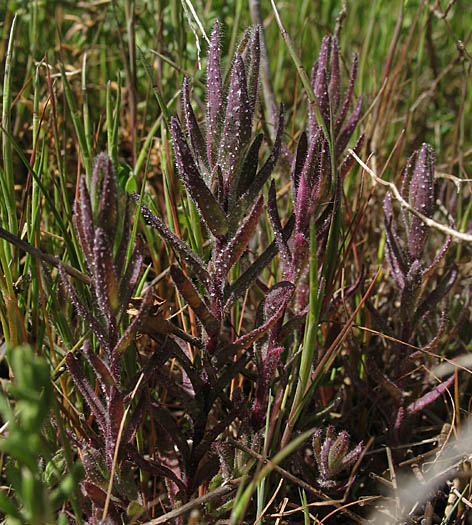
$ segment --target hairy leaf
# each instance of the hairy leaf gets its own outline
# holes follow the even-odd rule
[[[171,130],[177,168],[185,187],[198,209],[210,231],[217,237],[224,235],[228,229],[228,225],[226,217],[218,202],[201,176],[194,162],[192,154],[188,146],[181,128],[177,120],[174,118],[171,119]]]

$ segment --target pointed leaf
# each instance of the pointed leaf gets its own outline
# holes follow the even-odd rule
[[[225,305],[225,311],[233,304],[235,300],[243,295],[248,288],[252,285],[259,275],[270,263],[273,257],[278,253],[278,248],[275,239],[269,246],[244,272],[229,288],[227,294],[228,298]],[[295,220],[294,215],[291,215],[288,220],[283,230],[284,241],[287,242],[291,236],[293,231]]]
[[[271,222],[280,256],[284,275],[288,273],[291,260],[291,255],[288,247],[283,235],[283,229],[277,207],[275,184],[273,180],[269,189],[268,206],[269,217]]]
[[[278,284],[283,284],[282,289],[277,290],[279,301],[273,314],[265,323],[239,338],[226,348],[222,349],[221,353],[226,353],[230,351],[235,355],[239,352],[247,349],[255,342],[265,335],[277,322],[281,318],[285,311],[286,306],[295,288],[293,284],[286,282]]]
[[[98,225],[104,229],[108,236],[110,242],[113,243],[117,232],[118,210],[117,193],[116,182],[114,177],[111,159],[105,154],[100,154],[96,160],[96,166],[100,166],[104,172],[102,181],[100,187],[100,196],[97,221]]]
[[[339,175],[342,181],[343,181],[355,163],[354,157],[349,153],[344,159],[338,169]],[[365,136],[363,132],[358,139],[352,150],[359,156],[364,142]]]
[[[109,325],[109,329],[110,345],[115,343],[111,341],[116,334],[116,321],[113,314],[117,309],[119,305],[118,284],[112,256],[112,251],[106,234],[102,227],[98,227],[95,232],[94,251],[94,288],[96,293],[99,306]]]
[[[218,237],[224,235],[228,229],[228,225],[226,217],[219,204],[202,178],[195,165],[193,158],[178,121],[174,117],[171,120],[171,130],[177,168],[185,187],[195,204],[206,224],[212,233]]]
[[[189,137],[193,155],[198,161],[198,166],[203,173],[207,175],[207,184],[209,181],[209,167],[205,142],[190,102],[190,87],[188,78],[186,75],[182,89],[183,97],[183,106],[187,131]]]
[[[427,217],[431,218],[435,209],[434,172],[434,156],[431,146],[427,144],[423,144],[417,157],[415,167],[408,189],[409,205]],[[415,259],[420,257],[426,242],[428,228],[424,222],[413,214],[410,220],[410,226],[408,230],[408,248],[411,258]]]
[[[335,137],[338,135],[343,125],[351,104],[353,94],[354,90],[354,86],[357,75],[358,63],[358,55],[354,53],[353,64],[349,81],[349,85],[346,92],[342,107],[337,117],[336,122],[334,128]]]
[[[222,122],[222,107],[223,103],[221,71],[219,57],[219,21],[215,20],[210,42],[207,70],[207,97],[208,95],[206,124],[207,134],[207,153],[210,169],[213,169],[216,162],[217,153],[216,149],[219,138]]]
[[[152,290],[150,287],[147,291],[136,316],[134,316],[131,322],[113,349],[112,356],[114,362],[118,362],[122,353],[127,349],[133,340],[137,330],[139,329],[147,314],[152,304]]]
[[[89,326],[97,337],[104,350],[108,353],[110,349],[108,340],[102,327],[78,297],[68,279],[67,274],[62,264],[59,264],[58,268],[61,280],[72,302],[80,315]]]
[[[102,403],[88,382],[85,378],[80,366],[79,362],[70,351],[66,356],[66,366],[75,384],[86,401],[91,411],[104,433],[106,429],[106,412]]]
[[[331,64],[330,77],[328,89],[329,98],[331,109],[331,114],[335,115],[337,111],[339,106],[340,96],[340,81],[339,58],[338,41],[336,37],[333,37],[331,44]]]
[[[276,138],[270,154],[266,162],[254,178],[249,188],[238,200],[232,211],[229,219],[230,231],[233,231],[234,226],[239,224],[241,217],[254,200],[258,197],[264,185],[272,173],[276,165],[281,149],[282,138],[284,126],[283,108],[281,105],[279,115],[279,120]]]
[[[79,216],[81,227],[78,232],[83,234],[83,238],[81,239],[84,252],[88,259],[90,265],[92,265],[93,255],[94,224],[90,197],[86,183],[85,176],[82,176],[79,181],[79,189],[80,195],[79,200],[80,212]]]
[[[82,351],[88,362],[94,371],[100,385],[104,391],[104,394],[108,392],[110,387],[117,387],[118,385],[107,366],[100,357],[93,353],[91,346],[89,341],[85,341],[83,346]]]
[[[340,133],[336,140],[336,144],[335,148],[336,154],[336,159],[338,160],[342,154],[354,132],[357,125],[359,121],[362,109],[363,96],[361,95],[355,108],[353,112],[348,121]]]
[[[318,64],[315,81],[313,86],[315,97],[321,113],[329,130],[330,114],[327,73],[329,61],[330,49],[331,40],[329,36],[325,36],[322,41],[322,44],[318,60]]]
[[[170,269],[171,276],[181,294],[200,320],[205,329],[209,335],[214,335],[219,331],[220,323],[210,311],[191,282],[177,265],[173,264]]]
[[[291,168],[291,182],[292,198],[295,203],[297,199],[298,189],[299,183],[302,171],[305,164],[305,160],[307,155],[308,147],[307,135],[306,132],[302,132],[297,146],[297,150],[296,155]]]
[[[119,313],[125,310],[128,306],[130,300],[135,291],[142,273],[142,267],[144,259],[143,248],[143,243],[141,237],[137,236],[126,271],[123,275],[119,285],[120,293],[120,308]]]
[[[459,274],[458,269],[454,266],[441,280],[435,289],[431,292],[428,295],[418,307],[413,318],[413,323],[415,323],[422,318],[426,317],[447,294],[454,284]]]
[[[254,113],[257,101],[259,81],[259,74],[261,50],[260,46],[261,30],[261,26],[256,26],[253,32],[251,41],[250,58],[248,77],[248,92],[251,109],[251,118]]]
[[[163,222],[159,219],[142,203],[141,212],[146,222],[157,230],[161,236],[182,258],[185,264],[188,265],[204,285],[208,288],[210,281],[210,277],[203,262],[199,257],[188,245],[173,234]],[[139,194],[133,193],[135,199],[139,204]]]
[[[261,195],[248,216],[243,222],[237,231],[234,236],[215,260],[215,273],[220,279],[224,279],[232,267],[241,256],[246,249],[248,243],[254,233],[261,214],[263,209],[264,201],[263,196]]]
[[[438,385],[432,390],[421,397],[412,403],[407,407],[407,417],[408,417],[422,410],[428,406],[436,400],[453,384],[456,375],[452,375],[447,381],[443,382]]]
[[[226,109],[223,133],[218,153],[218,162],[223,171],[223,177],[226,183],[231,180],[236,166],[241,160],[241,155],[242,149],[246,146],[250,139],[251,133],[251,106],[249,100],[247,89],[247,84],[244,64],[241,56],[237,55],[233,66]]]
[[[231,182],[231,185],[229,199],[229,209],[231,212],[235,200],[242,196],[247,191],[257,172],[259,151],[263,140],[263,135],[259,134],[252,143],[247,153],[241,169]]]

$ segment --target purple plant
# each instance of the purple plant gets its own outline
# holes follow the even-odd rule
[[[343,153],[353,135],[360,118],[362,106],[362,95],[348,119],[349,109],[353,102],[354,86],[357,73],[358,55],[354,55],[353,65],[348,86],[341,105],[341,85],[338,43],[336,37],[323,37],[322,47],[318,59],[312,69],[311,83],[323,123],[317,121],[313,105],[309,105],[309,120],[307,129],[301,135],[291,168],[291,187],[295,221],[294,238],[291,247],[283,237],[280,218],[277,210],[275,196],[275,187],[271,187],[269,195],[269,215],[281,257],[281,265],[284,278],[294,284],[301,280],[298,295],[299,310],[303,310],[307,303],[308,277],[305,271],[309,252],[308,231],[310,221],[315,220],[316,226],[319,261],[323,260],[329,228],[335,211],[340,206],[341,184],[355,162],[351,154],[342,160]],[[365,135],[361,134],[353,149],[359,154],[363,144]],[[326,136],[325,129],[331,135]],[[335,165],[336,172],[332,173]]]
[[[389,373],[382,370],[373,355],[369,354],[365,363],[367,376],[387,394],[394,406],[393,412],[385,411],[384,415],[395,440],[399,440],[399,433],[407,419],[437,400],[452,383],[453,377],[426,392],[419,390],[412,395],[408,383],[409,372],[414,368],[414,360],[421,358],[423,354],[413,351],[410,344],[430,351],[438,344],[445,328],[445,310],[437,316],[437,308],[442,299],[448,294],[458,275],[457,269],[453,265],[442,278],[437,275],[438,264],[444,257],[451,241],[447,239],[432,261],[428,260],[426,248],[432,233],[420,218],[402,209],[399,220],[394,212],[391,193],[387,193],[384,202],[386,241],[386,258],[398,291],[400,305],[398,310],[399,326],[392,328],[382,314],[368,302],[377,329],[391,337],[393,358]],[[436,209],[434,171],[434,158],[431,146],[425,144],[410,157],[402,175],[401,196],[415,209],[431,219]],[[380,406],[384,404],[377,393],[367,387],[355,373],[353,379],[370,398]],[[422,336],[429,328],[431,336],[428,342]],[[436,287],[431,291],[431,283],[437,281]]]
[[[328,426],[325,432],[321,429],[317,430],[313,437],[312,445],[315,459],[318,470],[318,474],[317,481],[320,486],[327,489],[341,489],[346,487],[346,482],[342,481],[336,480],[340,473],[347,470],[356,462],[363,450],[363,445],[361,441],[353,450],[349,451],[350,445],[350,439],[347,431],[342,431],[337,436],[333,426]]]
[[[264,199],[260,192],[274,171],[281,148],[283,125],[283,113],[281,108],[276,138],[270,154],[262,167],[258,170],[258,158],[263,136],[257,136],[251,143],[252,123],[258,96],[260,49],[260,28],[256,27],[246,33],[234,58],[227,92],[223,85],[219,55],[219,24],[216,20],[212,35],[208,60],[206,129],[202,133],[190,103],[190,85],[188,79],[183,80],[183,105],[186,133],[176,118],[171,119],[171,131],[177,169],[188,195],[196,205],[211,242],[211,258],[206,262],[184,242],[176,237],[147,207],[142,206],[142,213],[147,222],[156,228],[161,236],[180,258],[181,266],[172,265],[171,274],[173,282],[202,324],[202,344],[207,362],[199,373],[210,380],[217,381],[215,369],[209,370],[204,367],[218,365],[219,369],[232,363],[233,359],[261,339],[269,337],[272,346],[265,351],[266,356],[273,354],[277,339],[275,335],[293,291],[291,282],[277,284],[263,302],[265,314],[254,329],[229,343],[221,344],[221,335],[223,324],[235,302],[244,294],[270,262],[280,246],[287,241],[294,226],[291,220],[283,227],[279,220],[276,233],[278,242],[272,243],[233,283],[228,280],[229,272],[236,263],[243,259],[249,243],[254,235],[264,208]],[[269,372],[275,373],[275,366],[260,365],[265,368],[263,385],[268,386]],[[261,385],[258,390],[259,403],[264,396]],[[200,283],[193,283],[187,272],[193,275]]]
[[[75,385],[88,405],[94,424],[87,435],[71,436],[80,449],[87,477],[82,485],[84,512],[91,517],[91,523],[101,518],[117,446],[117,461],[112,489],[113,500],[109,508],[108,518],[111,523],[121,523],[127,506],[138,501],[133,471],[136,464],[145,471],[162,474],[178,482],[173,473],[149,460],[143,458],[132,443],[144,414],[144,397],[140,394],[133,402],[128,386],[122,385],[121,370],[123,355],[132,343],[135,335],[151,306],[151,290],[146,294],[137,314],[128,325],[124,325],[124,313],[141,277],[143,260],[142,243],[138,238],[133,244],[128,264],[126,256],[130,239],[129,198],[124,199],[119,193],[114,176],[111,161],[105,154],[97,157],[89,190],[84,176],[79,180],[79,197],[75,204],[73,222],[91,279],[89,304],[82,297],[70,282],[63,266],[58,267],[61,280],[69,297],[80,315],[93,333],[101,352],[94,351],[92,343],[87,339],[80,352],[95,376],[91,382],[80,358],[70,352],[66,355],[66,367]],[[118,435],[126,410],[130,410],[133,403],[134,407],[118,441]],[[92,385],[96,382],[99,392]]]

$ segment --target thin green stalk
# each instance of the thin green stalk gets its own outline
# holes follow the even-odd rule
[[[118,167],[118,135],[120,116],[121,94],[121,80],[119,72],[117,75],[117,94],[114,109],[112,104],[111,85],[110,81],[107,82],[106,97],[106,110],[107,132],[108,153],[112,161],[112,163],[115,173],[117,173]]]
[[[93,147],[90,118],[89,106],[88,102],[87,83],[86,77],[87,69],[87,55],[85,52],[83,56],[82,70],[81,81],[82,101],[83,115],[84,129],[85,139],[88,151],[90,155],[92,155]]]
[[[2,198],[2,223],[7,226],[9,231],[16,235],[18,234],[18,228],[16,210],[16,202],[14,184],[14,176],[12,155],[11,132],[11,113],[12,95],[11,90],[13,57],[14,45],[17,23],[17,15],[15,15],[12,22],[10,32],[5,60],[2,107],[2,142],[3,168],[1,172],[0,179]],[[4,267],[4,270],[7,274],[7,281],[11,281],[12,277],[17,274],[16,269],[17,263],[11,264],[15,260],[13,247],[4,248],[6,256],[9,260],[8,268]]]
[[[79,145],[80,152],[83,160],[88,184],[90,185],[93,171],[92,154],[91,150],[89,149],[84,126],[82,122],[83,117],[80,113],[77,107],[73,94],[66,76],[66,73],[63,65],[61,62],[60,67],[61,76],[63,83],[64,91],[76,134]]]

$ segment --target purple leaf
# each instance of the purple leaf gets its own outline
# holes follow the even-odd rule
[[[108,394],[110,387],[116,387],[119,385],[117,383],[119,379],[113,377],[111,372],[101,358],[94,353],[93,352],[89,341],[85,341],[82,350],[82,352],[93,369],[98,380],[105,394]]]
[[[119,304],[118,285],[117,278],[112,258],[111,248],[109,244],[107,236],[103,228],[100,227],[95,230],[94,255],[94,276],[95,278],[94,287],[100,309],[106,319],[108,324],[110,345],[115,344],[117,330],[114,312],[117,311]]]
[[[188,77],[185,77],[182,90],[183,94],[183,107],[188,135],[189,137],[193,155],[198,161],[198,165],[200,169],[206,176],[206,182],[209,183],[209,167],[205,142],[190,102],[190,89]]]
[[[329,62],[330,48],[330,36],[325,36],[322,41],[322,44],[318,60],[318,64],[317,68],[315,81],[313,86],[315,97],[321,113],[329,129],[330,115],[330,110],[328,90],[327,70]]]
[[[251,132],[251,107],[247,91],[247,84],[244,64],[241,56],[237,55],[233,66],[226,109],[223,134],[218,153],[218,163],[222,167],[224,180],[226,184],[230,181],[235,171],[235,168],[240,158],[240,153],[250,140]]]
[[[238,200],[231,213],[229,220],[229,228],[230,232],[235,229],[235,225],[239,224],[241,216],[247,209],[250,205],[259,195],[262,188],[272,173],[276,164],[280,153],[284,126],[283,108],[281,105],[279,116],[279,121],[276,138],[270,154],[266,162],[256,175],[248,189]]]
[[[343,182],[345,178],[355,163],[354,157],[350,153],[344,159],[338,169],[339,175]],[[363,132],[358,139],[352,150],[359,156],[364,142],[365,136]]]
[[[181,294],[200,320],[205,329],[209,335],[214,335],[219,331],[220,323],[210,311],[191,282],[179,267],[173,264],[170,269],[171,276]]]
[[[404,278],[404,285],[401,291],[400,298],[400,305],[401,317],[404,319],[410,319],[416,305],[421,290],[422,278],[423,273],[421,263],[419,260],[414,260]]]
[[[360,118],[362,108],[363,96],[361,95],[355,108],[353,112],[348,121],[340,133],[336,140],[336,144],[335,148],[336,154],[336,159],[338,160],[342,154],[354,132],[355,129]]]
[[[219,57],[219,23],[216,19],[215,21],[212,33],[208,59],[207,72],[207,97],[208,95],[206,124],[207,132],[207,155],[211,171],[216,163],[216,149],[219,138],[222,121],[222,107],[223,103],[221,71]]]
[[[386,234],[386,248],[385,252],[388,263],[394,277],[400,288],[403,288],[405,284],[406,266],[406,256],[401,248],[399,235],[398,235],[393,217],[392,200],[391,195],[388,191],[384,200],[384,219]]]
[[[297,198],[299,183],[302,171],[305,164],[305,160],[307,155],[308,145],[307,136],[306,132],[302,132],[298,143],[297,150],[291,169],[291,183],[292,197],[294,202],[296,202]]]
[[[159,219],[142,203],[141,212],[146,222],[155,228],[161,236],[182,258],[185,264],[188,265],[200,280],[203,285],[208,289],[210,281],[210,277],[203,262],[195,252],[190,249],[188,245],[173,234],[165,224]],[[135,199],[139,204],[139,194],[133,193]]]
[[[436,400],[453,384],[456,375],[452,375],[447,381],[443,382],[438,385],[432,390],[421,397],[409,405],[406,410],[407,412],[407,417],[408,417],[422,410],[428,406]]]
[[[282,285],[276,291],[279,302],[273,304],[274,310],[272,308],[268,309],[274,313],[265,323],[239,338],[235,342],[228,346],[233,352],[235,354],[248,348],[255,342],[265,335],[277,322],[281,318],[285,311],[286,306],[295,288],[291,283],[286,282],[282,282],[278,285]],[[227,349],[221,349],[224,351]]]
[[[415,168],[408,186],[409,205],[427,217],[431,218],[435,210],[434,179],[434,156],[431,146],[427,144],[423,144],[416,159]],[[412,259],[415,259],[420,257],[426,242],[428,228],[422,220],[413,215],[410,221],[410,226],[408,230],[408,250]]]
[[[347,452],[349,445],[349,436],[347,432],[344,431],[339,433],[335,441],[331,444],[328,455],[328,465],[330,473],[330,477],[336,475],[342,468],[342,461],[344,457]]]
[[[269,191],[268,202],[268,211],[278,249],[280,254],[282,267],[284,275],[288,274],[291,257],[286,241],[284,239],[282,226],[277,207],[275,183],[272,181]]]
[[[291,280],[294,281],[301,275],[307,263],[309,254],[309,243],[305,236],[301,233],[298,233],[295,238],[293,250],[293,255],[291,269]]]
[[[152,404],[152,412],[155,424],[159,426],[162,431],[166,432],[172,441],[177,447],[185,464],[187,464],[190,457],[190,448],[181,430],[178,426],[172,414],[161,405],[154,402]]]
[[[229,209],[231,210],[234,204],[235,200],[242,196],[247,191],[257,172],[258,160],[259,151],[263,140],[263,135],[259,134],[253,141],[245,158],[241,169],[231,182],[231,185],[229,197]]]
[[[246,249],[247,245],[255,230],[261,214],[263,210],[264,202],[263,196],[261,194],[253,208],[229,242],[215,260],[215,273],[220,279],[224,279],[232,267],[238,260]]]
[[[67,274],[61,263],[58,268],[61,280],[72,302],[80,315],[93,331],[106,353],[109,353],[110,349],[107,336],[106,338],[103,328],[87,309],[75,292],[68,279]]]
[[[331,109],[331,114],[334,115],[337,111],[339,106],[340,96],[340,81],[339,58],[338,42],[336,37],[332,37],[331,50],[332,55],[331,60],[331,64],[330,79],[328,88],[329,98]]]
[[[144,258],[143,249],[143,243],[141,237],[137,236],[126,271],[123,275],[120,282],[120,308],[119,313],[125,310],[128,306],[130,300],[135,291],[142,272],[141,271]]]
[[[225,306],[225,311],[233,304],[235,300],[243,295],[248,288],[252,285],[259,275],[270,263],[272,259],[276,254],[278,250],[275,239],[271,244],[244,272],[229,288],[227,296],[228,296]],[[285,242],[287,242],[293,231],[295,219],[294,215],[291,215],[284,228],[283,233]]]
[[[181,491],[186,491],[186,487],[182,480],[177,477],[170,469],[151,460],[146,459],[142,456],[139,453],[133,445],[129,444],[124,448],[129,458],[141,469],[154,475],[159,477],[163,476],[173,481]]]
[[[213,234],[217,237],[224,235],[228,229],[226,217],[219,204],[202,178],[195,164],[190,150],[188,146],[181,128],[177,120],[174,118],[171,119],[171,130],[177,168],[185,187],[198,209],[207,226]]]
[[[259,78],[260,56],[261,55],[260,42],[261,26],[256,26],[253,32],[251,42],[249,71],[248,74],[248,92],[251,111],[251,118],[254,113],[257,101]]]
[[[344,98],[343,105],[337,117],[336,122],[334,128],[334,133],[336,137],[339,133],[346,117],[351,103],[354,90],[354,86],[357,75],[358,61],[358,55],[354,54],[353,64],[349,81],[349,85]]]
[[[82,176],[79,181],[79,190],[80,194],[79,201],[76,212],[78,223],[78,232],[82,247],[91,271],[93,267],[93,244],[94,234],[93,217],[90,197],[85,180],[85,176]]]
[[[86,401],[92,413],[96,419],[103,432],[106,430],[106,412],[102,403],[93,389],[85,378],[80,366],[79,362],[70,351],[66,356],[66,366],[75,384]]]
[[[105,154],[100,154],[96,160],[96,166],[100,166],[104,171],[103,179],[101,185],[97,221],[98,225],[102,227],[108,235],[110,242],[114,241],[115,234],[117,230],[118,213],[117,204],[117,191],[115,179],[113,173],[112,163],[110,158]]]
[[[450,290],[454,284],[458,276],[458,269],[454,265],[447,274],[442,278],[440,282],[434,290],[428,294],[426,298],[418,307],[413,318],[413,323],[414,323],[430,314],[436,306],[445,296]]]
[[[146,396],[142,394],[137,404],[134,409],[126,427],[123,432],[121,441],[123,444],[127,444],[131,442],[135,437],[139,427],[143,419],[146,412]]]
[[[116,389],[112,387],[106,414],[106,420],[107,426],[105,434],[106,438],[106,454],[107,466],[111,471],[120,426],[123,419],[124,413],[123,398],[120,392]]]

